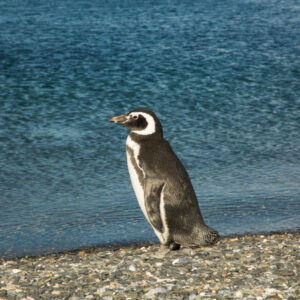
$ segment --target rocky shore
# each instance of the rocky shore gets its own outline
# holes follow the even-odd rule
[[[29,257],[13,259],[0,259],[0,299],[20,299],[24,300],[43,299],[68,299],[72,300],[91,299],[102,299],[106,300],[121,299],[267,299],[285,299],[292,300],[300,299],[300,232],[294,233],[266,235],[259,235],[224,238],[215,246],[195,249],[183,248],[178,251],[158,251],[158,245],[140,245],[117,248],[108,247],[75,251],[36,257]]]

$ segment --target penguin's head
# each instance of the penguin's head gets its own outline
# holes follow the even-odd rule
[[[143,136],[158,135],[162,136],[163,132],[162,131],[162,127],[159,120],[156,116],[151,110],[142,108],[144,109],[137,109],[130,112],[126,114],[112,117],[108,120],[111,122],[118,123],[128,128],[130,131],[132,133]]]

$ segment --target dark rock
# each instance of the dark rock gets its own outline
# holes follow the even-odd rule
[[[7,294],[7,290],[2,289],[1,291],[0,289],[0,297],[6,297],[8,293]]]

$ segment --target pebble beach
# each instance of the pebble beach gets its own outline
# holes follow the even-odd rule
[[[111,300],[116,299],[254,299],[285,299],[292,300],[300,299],[300,282],[299,278],[300,256],[300,232],[265,235],[254,235],[222,238],[217,244],[211,247],[199,248],[182,248],[178,251],[160,250],[158,245],[138,245],[122,247],[105,247],[73,251],[42,256],[7,259],[0,259],[0,299],[20,299],[24,300],[43,299],[68,299],[72,300],[95,299]]]

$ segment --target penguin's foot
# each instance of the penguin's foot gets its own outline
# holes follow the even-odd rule
[[[174,242],[173,242],[169,245],[169,249],[173,251],[181,249],[180,248],[180,244],[178,244]]]
[[[169,244],[161,244],[159,250],[161,251],[165,250],[169,250],[173,251],[181,249],[180,248],[180,244],[174,243],[176,242],[172,242]]]

